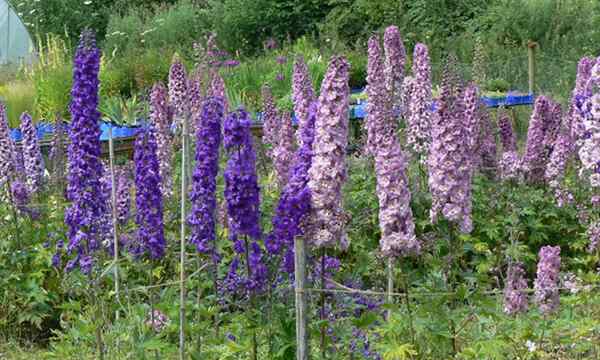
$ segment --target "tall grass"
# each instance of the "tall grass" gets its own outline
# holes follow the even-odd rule
[[[19,126],[20,120],[19,122],[20,115],[24,112],[31,112],[34,107],[35,90],[31,82],[24,80],[15,80],[0,86],[0,99],[5,103],[9,125],[10,127],[15,128]]]

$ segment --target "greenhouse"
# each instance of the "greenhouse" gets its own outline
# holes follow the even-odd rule
[[[0,0],[0,64],[4,65],[14,63],[19,63],[23,61],[30,61],[32,54],[33,44],[30,35],[18,15],[6,0]]]

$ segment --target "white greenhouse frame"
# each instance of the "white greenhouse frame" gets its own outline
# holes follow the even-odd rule
[[[30,63],[34,56],[34,44],[30,35],[22,21],[7,0],[0,0],[0,65],[15,64]]]

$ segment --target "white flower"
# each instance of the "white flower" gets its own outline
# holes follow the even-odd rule
[[[90,0],[86,0],[88,1],[84,1],[84,5],[88,5],[92,4],[92,1]]]
[[[527,340],[525,344],[529,351],[530,352],[535,352],[537,350],[537,346],[536,343],[529,340]]]

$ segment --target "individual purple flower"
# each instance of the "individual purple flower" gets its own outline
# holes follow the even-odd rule
[[[27,190],[32,194],[38,193],[42,183],[44,172],[44,164],[40,147],[37,136],[37,132],[31,117],[28,113],[23,113],[20,118],[21,122],[20,126],[22,135],[22,147],[25,169]]]
[[[498,127],[500,131],[500,138],[502,146],[502,150],[505,152],[510,151],[516,151],[517,149],[516,138],[511,118],[508,115],[506,111],[502,110],[499,113],[498,123]]]
[[[302,56],[296,58],[293,70],[292,97],[294,105],[294,111],[295,115],[298,120],[298,129],[296,133],[297,143],[300,148],[302,145],[302,132],[309,118],[309,109],[312,103],[316,101],[314,90],[310,75],[309,70]]]
[[[283,65],[287,63],[287,57],[283,56],[279,56],[276,58],[276,62],[280,65]]]
[[[276,80],[281,82],[285,80],[285,77],[283,73],[278,73],[276,76],[275,80],[276,78]]]
[[[104,216],[107,212],[108,195],[102,192],[101,180],[104,170],[100,159],[101,151],[99,119],[101,114],[97,109],[98,103],[100,52],[96,45],[93,33],[89,31],[84,31],[81,36],[80,42],[75,54],[73,84],[71,93],[72,99],[70,106],[71,122],[69,129],[70,143],[68,149],[68,175],[67,198],[71,203],[65,213],[65,221],[68,227],[67,236],[69,240],[67,251],[69,255],[75,254],[66,267],[67,271],[79,267],[84,274],[89,274],[93,264],[92,255],[99,249],[104,235],[102,223]]]
[[[275,50],[278,48],[278,44],[276,40],[275,39],[271,37],[272,38],[267,39],[264,44],[265,50]]]
[[[547,127],[545,118],[548,110],[549,103],[547,98],[542,95],[537,98],[535,102],[534,107],[529,124],[526,146],[524,155],[522,159],[522,169],[525,173],[529,181],[534,182],[538,182],[542,180],[546,165],[547,157],[546,159],[545,138],[545,131]]]
[[[249,115],[243,108],[233,112],[229,113],[225,119],[223,128],[224,144],[229,156],[224,174],[225,182],[225,190],[224,194],[227,201],[228,224],[231,238],[236,239],[240,236],[247,236],[258,240],[261,236],[260,224],[259,189],[256,171],[256,156],[253,146],[252,136],[250,130],[251,120]]]
[[[161,179],[160,178],[156,139],[153,130],[149,128],[143,128],[137,133],[135,144],[134,159],[135,163],[136,207],[136,211],[137,237],[133,246],[133,253],[137,256],[149,255],[150,258],[155,260],[163,257],[165,253],[166,243],[164,234],[163,217],[163,207],[162,194],[160,190]]]
[[[587,230],[587,235],[589,239],[589,244],[587,249],[589,253],[594,253],[599,250],[600,250],[600,221],[597,221],[591,224],[590,224]]]
[[[64,245],[64,241],[59,239],[56,243],[55,248],[55,252],[52,258],[51,263],[54,268],[58,269],[61,267],[62,261],[62,254]]]
[[[173,148],[171,130],[171,113],[168,102],[167,90],[162,83],[158,82],[153,87],[151,92],[150,107],[150,118],[155,130],[155,135],[157,143],[157,154],[159,161],[159,166],[161,181],[161,191],[164,197],[168,197],[172,195],[173,191],[173,181],[171,172],[172,167]]]
[[[431,140],[432,104],[432,99],[431,68],[427,46],[419,43],[414,47],[413,64],[412,70],[414,78],[412,95],[409,100],[407,121],[408,127],[407,140],[408,144],[412,151],[420,157],[421,161],[425,162],[427,157]]]
[[[155,309],[149,312],[146,318],[145,324],[149,327],[155,332],[158,333],[162,332],[165,327],[167,327],[170,322],[170,320],[167,315],[166,315],[159,310]]]
[[[311,234],[308,238],[318,247],[334,246],[339,242],[345,242],[345,216],[342,204],[342,187],[347,178],[346,152],[348,141],[349,93],[349,72],[350,66],[345,58],[334,56],[330,61],[328,68],[321,86],[318,111],[315,126],[315,138],[313,146],[313,160],[309,173],[309,186],[312,198],[312,212],[310,230]]]
[[[369,98],[367,109],[370,126],[369,138],[371,145],[371,151],[375,159],[375,167],[377,178],[377,193],[379,201],[379,224],[381,231],[380,247],[385,256],[395,256],[415,254],[420,252],[420,244],[415,235],[412,211],[410,206],[411,196],[408,186],[407,172],[408,162],[402,151],[397,134],[396,122],[392,118],[391,98],[393,93],[388,91],[382,58],[382,53],[377,35],[369,38],[368,57],[367,93]]]
[[[278,134],[276,140],[277,143],[273,149],[272,154],[273,159],[278,181],[281,189],[289,181],[289,174],[294,154],[294,137],[295,133],[293,128],[291,114],[287,111],[282,111],[279,124],[277,130]]]
[[[540,308],[540,311],[545,315],[553,312],[557,310],[559,305],[559,274],[561,262],[559,246],[545,246],[540,249],[535,282],[534,281],[535,298],[536,302]]]
[[[522,264],[516,263],[509,266],[504,293],[504,311],[506,314],[513,315],[527,311],[528,305],[528,301],[527,292],[528,286],[525,272]]]
[[[234,68],[239,66],[240,64],[241,63],[237,60],[233,59],[228,59],[230,60],[226,60],[223,64],[224,67],[229,68]]]
[[[208,91],[208,96],[222,99],[225,114],[229,110],[229,106],[225,83],[224,80],[219,73],[213,73],[212,78]]]
[[[169,73],[168,86],[169,102],[173,109],[176,120],[180,121],[188,115],[189,107],[188,78],[186,74],[186,70],[178,54],[174,54]]]
[[[14,157],[14,150],[12,141],[9,130],[6,113],[5,105],[0,100],[0,188],[9,180],[10,175],[14,170],[14,165],[13,161]]]
[[[263,134],[262,139],[263,144],[267,146],[276,146],[277,130],[277,122],[278,114],[273,97],[271,89],[268,85],[264,85],[262,88],[263,109],[262,116],[262,120],[263,124],[262,129]]]
[[[385,29],[384,36],[385,66],[384,68],[386,89],[392,97],[393,110],[395,108],[405,106],[401,103],[402,95],[402,87],[404,80],[404,71],[406,59],[406,53],[398,26],[390,26]]]
[[[431,145],[428,158],[429,178],[429,186],[432,197],[432,207],[430,211],[431,221],[435,223],[441,213],[450,222],[458,223],[462,232],[468,233],[472,230],[471,207],[471,183],[473,171],[468,151],[469,135],[464,126],[464,108],[462,94],[455,78],[454,70],[449,62],[444,72],[439,108],[433,119],[431,137]]]
[[[216,193],[217,189],[217,178],[219,167],[219,150],[221,142],[221,127],[223,119],[223,105],[221,99],[215,98],[208,98],[204,103],[200,117],[197,122],[198,126],[196,134],[196,164],[192,179],[192,187],[190,198],[192,209],[188,217],[188,222],[191,228],[191,235],[190,242],[195,245],[200,253],[216,256],[216,249],[215,214],[217,203]]]

